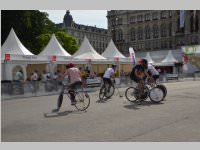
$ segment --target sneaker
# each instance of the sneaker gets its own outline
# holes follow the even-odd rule
[[[52,112],[58,112],[59,110],[59,108],[55,108],[57,109],[53,109]]]

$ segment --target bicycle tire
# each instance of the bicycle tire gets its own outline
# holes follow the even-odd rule
[[[149,93],[149,97],[152,102],[156,103],[160,103],[164,98],[164,94],[163,90],[159,87],[155,87],[151,89]]]
[[[109,93],[108,91],[106,92],[105,93],[105,97],[108,99],[114,95],[115,89],[113,85],[111,85]]]
[[[105,88],[106,87],[102,86],[99,93],[99,99],[100,101],[104,100],[105,94]]]
[[[85,111],[89,106],[90,104],[90,98],[87,92],[83,91],[84,92],[76,92],[75,97],[76,102],[75,106],[77,110],[81,111]]]
[[[127,88],[125,92],[125,96],[128,101],[133,102],[137,101],[137,99],[134,92],[135,92],[135,88],[134,87],[131,87]]]
[[[167,94],[167,89],[165,85],[161,84],[157,85],[157,87],[161,88],[163,90],[164,94],[163,100],[166,96]]]
[[[125,96],[128,101],[133,102],[138,102],[138,101],[140,102],[144,101],[148,98],[149,94],[149,90],[147,86],[143,87],[145,88],[144,91],[144,92],[141,98],[138,98],[135,94],[133,91],[137,91],[136,90],[136,88],[132,87],[127,88],[125,92]],[[130,90],[134,90],[132,91]],[[131,96],[132,94],[132,98]]]

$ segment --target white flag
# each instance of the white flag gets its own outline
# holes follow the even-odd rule
[[[130,55],[132,62],[135,67],[136,64],[136,60],[135,53],[132,47],[130,47],[129,50]]]
[[[180,10],[180,28],[183,28],[184,27],[185,19],[185,11],[184,10]]]

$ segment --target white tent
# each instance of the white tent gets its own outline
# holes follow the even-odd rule
[[[5,54],[23,55],[35,55],[33,54],[29,51],[29,50],[24,47],[24,46],[20,41],[16,35],[13,29],[14,28],[12,28],[6,40],[2,46],[1,49],[1,57],[4,57]]]
[[[101,55],[106,58],[110,59],[117,58],[121,59],[125,59],[126,57],[120,52],[119,51],[116,47],[112,39],[111,39],[107,47],[103,53]]]
[[[77,52],[73,55],[73,58],[82,59],[98,60],[104,60],[107,58],[105,58],[96,52],[92,46],[91,45],[89,41],[86,36],[85,36],[83,41],[80,47]]]
[[[60,44],[56,38],[55,34],[53,34],[49,42],[42,52],[38,55],[41,56],[65,56],[67,57],[72,56],[67,52],[66,51]]]
[[[20,41],[12,28],[6,40],[2,46],[1,49],[1,59],[2,71],[2,75],[1,73],[2,80],[13,80],[13,70],[15,67],[19,67],[23,70],[24,74],[24,78],[26,78],[26,70],[27,64],[36,62],[36,63],[43,59],[39,58],[33,54],[27,49],[24,46]],[[9,60],[6,56],[5,58],[5,53],[9,58]]]
[[[147,52],[145,59],[147,59],[148,63],[149,63],[153,64],[154,62],[151,57],[149,52]]]
[[[171,50],[170,49],[165,59],[161,61],[162,63],[167,64],[175,64],[173,63],[178,62],[174,57]]]

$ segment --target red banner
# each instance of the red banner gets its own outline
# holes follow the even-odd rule
[[[10,54],[5,54],[5,59],[6,61],[10,61]]]
[[[51,61],[56,61],[56,56],[52,56]]]

